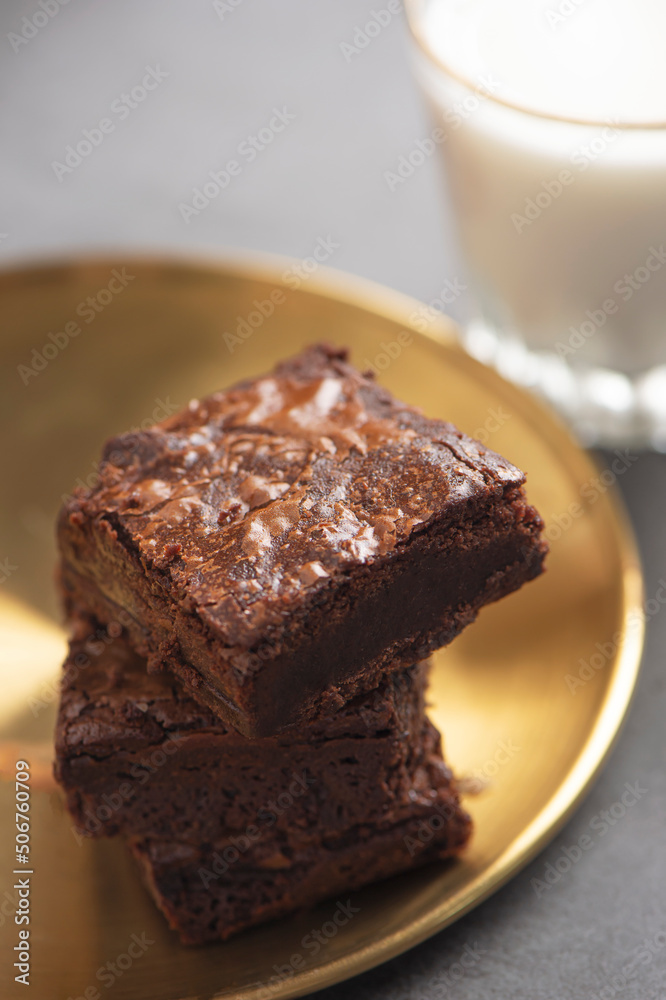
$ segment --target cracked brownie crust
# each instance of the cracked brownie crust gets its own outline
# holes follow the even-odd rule
[[[345,350],[319,345],[278,366],[273,373],[203,399],[147,431],[123,435],[107,443],[97,486],[77,493],[64,505],[59,524],[63,587],[67,609],[87,608],[106,623],[128,612],[130,641],[154,668],[168,666],[224,720],[248,736],[268,735],[309,719],[378,684],[388,672],[406,667],[454,638],[484,604],[503,596],[540,572],[545,552],[540,515],[526,502],[521,471],[445,422],[427,419],[347,364]]]

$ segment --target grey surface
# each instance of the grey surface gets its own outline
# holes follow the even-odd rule
[[[385,0],[243,0],[220,17],[212,1],[120,0],[105,4],[72,0],[15,54],[7,37],[38,4],[4,0],[0,11],[1,163],[0,264],[83,249],[121,248],[216,251],[240,246],[307,257],[321,236],[340,244],[327,262],[430,301],[449,280],[463,276],[433,160],[392,194],[383,176],[428,128],[408,67],[404,17],[398,17],[348,62],[340,48]],[[666,613],[655,613],[650,619],[645,660],[638,693],[618,746],[593,792],[555,842],[505,889],[456,925],[386,966],[320,994],[328,998],[438,998],[546,1000],[553,998],[663,998],[666,994],[666,898],[664,741]],[[666,571],[666,531],[663,520],[666,460],[642,455],[620,479],[645,559],[647,596],[654,596]],[[186,225],[177,209],[208,176],[235,155],[240,141],[269,122],[273,107],[285,107],[296,119],[197,217]],[[59,182],[50,164],[109,112],[112,101],[157,64],[170,75],[74,172]],[[626,783],[638,782],[647,791],[572,869],[539,896],[531,884],[621,796]],[[476,956],[456,983],[466,946]],[[464,316],[464,295],[449,310],[456,317]]]

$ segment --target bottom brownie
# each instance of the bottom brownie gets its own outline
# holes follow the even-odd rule
[[[244,929],[293,912],[425,863],[454,856],[463,848],[470,835],[471,821],[459,805],[456,794],[450,790],[441,790],[428,815],[386,828],[368,827],[329,845],[313,831],[312,844],[287,858],[279,852],[272,856],[254,859],[251,853],[235,863],[227,848],[199,850],[184,842],[154,841],[146,838],[130,841],[130,848],[139,864],[148,889],[173,930],[177,931],[183,944],[194,945],[226,939]]]
[[[168,671],[153,676],[123,638],[82,620],[77,622],[64,672],[56,732],[55,776],[64,789],[77,836],[127,835],[158,905],[186,944],[226,938],[240,930],[433,859],[448,857],[459,851],[469,837],[471,822],[459,803],[455,780],[443,761],[439,735],[425,714],[426,663],[393,673],[380,687],[341,706],[335,715],[323,717],[278,736],[250,740],[234,732],[194,699]]]

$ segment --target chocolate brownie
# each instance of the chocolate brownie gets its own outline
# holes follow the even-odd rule
[[[331,896],[329,917],[339,926],[358,912],[358,906],[346,896],[352,890],[429,862],[457,856],[465,845],[470,833],[470,819],[460,808],[456,795],[443,786],[422,817],[381,826],[369,823],[345,837],[330,840],[314,835],[312,842],[287,853],[279,850],[261,855],[252,850],[243,855],[232,845],[219,844],[202,849],[186,843],[140,838],[130,841],[130,847],[141,868],[145,883],[172,929],[178,932],[183,944],[199,944],[227,938],[246,928],[312,905]]]
[[[189,694],[167,671],[152,675],[122,637],[89,643],[84,636],[86,625],[81,622],[65,665],[56,732],[56,777],[65,790],[68,806],[79,832],[93,836],[123,833],[206,845],[253,831],[255,850],[291,854],[320,837],[327,843],[369,824],[379,829],[428,815],[442,788],[448,797],[455,797],[450,772],[442,762],[439,735],[425,716],[426,663],[391,675],[377,690],[355,698],[332,716],[317,718],[298,731],[251,741],[238,734]]]
[[[130,641],[154,670],[166,665],[224,720],[247,736],[267,736],[335,708],[359,692],[375,688],[386,673],[409,666],[453,639],[485,603],[501,598],[541,572],[546,549],[539,515],[526,501],[521,470],[443,421],[428,419],[346,363],[347,351],[320,344],[277,366],[274,372],[198,401],[149,430],[125,434],[107,442],[95,487],[76,490],[60,512],[59,539],[66,606],[111,622],[128,613]]]
[[[442,760],[439,735],[424,714],[427,663],[390,674],[377,690],[356,697],[331,716],[318,716],[300,730],[254,740],[240,736],[186,690],[167,670],[152,675],[124,638],[79,620],[65,665],[56,731],[56,774],[79,833],[91,836],[126,834],[156,902],[184,943],[195,944],[228,937],[237,931],[420,864],[459,853],[469,838],[472,822],[461,807],[453,776]]]

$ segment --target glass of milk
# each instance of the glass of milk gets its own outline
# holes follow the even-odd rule
[[[666,450],[666,0],[408,0],[417,75],[433,110],[434,127],[424,146],[441,148],[476,312],[464,335],[467,350],[511,378],[544,394],[567,416],[587,443],[641,445]]]

